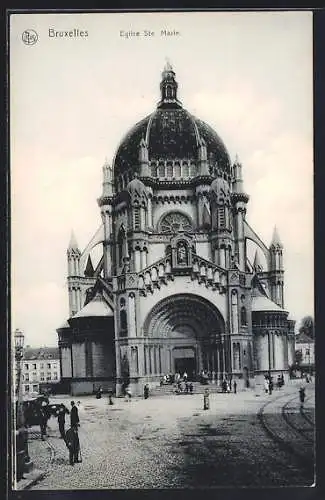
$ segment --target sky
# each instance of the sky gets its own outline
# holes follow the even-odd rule
[[[96,199],[101,195],[102,167],[106,157],[111,163],[120,140],[135,123],[154,110],[159,99],[159,85],[166,58],[172,63],[179,86],[178,96],[187,110],[212,126],[222,138],[233,162],[237,153],[243,165],[244,187],[250,197],[246,219],[268,246],[276,224],[284,249],[285,281],[285,306],[298,326],[303,316],[313,314],[314,295],[313,244],[313,115],[312,12],[285,12],[134,13],[34,14],[14,14],[10,21],[10,96],[12,320],[12,329],[21,328],[30,346],[57,345],[56,329],[68,318],[68,306],[66,249],[73,228],[81,251],[102,223]],[[37,43],[28,46],[22,42],[22,32],[31,28],[38,33]],[[73,30],[87,31],[88,36],[62,37],[48,34]],[[161,36],[161,30],[179,31],[179,35]],[[140,36],[125,37],[122,32],[140,32]],[[155,32],[153,36],[144,36],[144,30]]]

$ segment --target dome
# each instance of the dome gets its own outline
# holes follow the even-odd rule
[[[140,142],[144,139],[147,145],[149,161],[184,160],[197,160],[200,143],[200,139],[204,140],[207,150],[207,155],[211,173],[214,173],[213,168],[217,165],[220,170],[230,173],[230,161],[228,152],[223,142],[213,128],[184,109],[177,97],[177,84],[173,70],[168,65],[162,73],[161,92],[161,99],[155,111],[140,121],[129,131],[120,144],[115,155],[114,166],[114,174],[115,180],[122,174],[128,173],[129,178],[135,172],[140,172],[139,157]]]

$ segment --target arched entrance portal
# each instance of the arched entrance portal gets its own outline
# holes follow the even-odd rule
[[[161,358],[161,373],[173,373],[186,371],[189,377],[194,377],[204,370],[211,373],[215,373],[216,378],[223,379],[227,370],[227,355],[224,335],[225,331],[224,320],[219,310],[207,300],[193,294],[177,294],[164,299],[155,305],[146,318],[144,325],[144,335],[146,339],[146,349],[149,353],[153,347],[158,345]],[[149,358],[147,365],[151,362]]]

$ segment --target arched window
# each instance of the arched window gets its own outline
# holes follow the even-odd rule
[[[187,163],[184,163],[182,167],[182,177],[186,178],[189,177],[189,167]]]
[[[151,167],[151,176],[153,177],[157,177],[157,168],[156,164],[152,164]]]
[[[219,227],[221,228],[225,227],[225,206],[220,206],[218,210],[218,215]]]
[[[167,166],[167,174],[166,174],[168,178],[172,178],[173,176],[173,167],[171,163],[168,163]]]
[[[246,326],[247,324],[247,317],[246,308],[243,306],[241,309],[241,325]]]
[[[124,309],[120,311],[120,325],[121,333],[120,331],[121,336],[126,336],[127,334],[127,314],[125,310]]]
[[[121,228],[119,232],[117,241],[118,253],[118,263],[120,267],[123,265],[123,247],[125,235],[125,232],[123,228]]]
[[[195,163],[191,163],[190,166],[190,170],[189,175],[192,177],[194,177],[196,173],[196,167]]]
[[[134,214],[134,230],[140,230],[141,228],[141,221],[140,208],[141,207],[137,206],[133,208]]]
[[[181,177],[181,167],[179,163],[176,163],[174,169],[175,173],[174,177],[175,175],[175,178],[177,178]]]
[[[164,163],[160,163],[159,166],[159,176],[160,178],[165,177],[165,167]]]

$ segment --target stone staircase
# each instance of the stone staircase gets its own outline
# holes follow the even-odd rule
[[[215,393],[222,393],[221,387],[216,384],[209,383],[208,385],[204,385],[199,382],[192,382],[193,386],[193,394],[203,394],[208,387],[210,394]],[[159,396],[170,395],[175,394],[176,389],[175,384],[166,384],[164,385],[155,387],[150,389],[150,396]],[[180,393],[180,395],[188,395],[185,391],[184,393]]]

